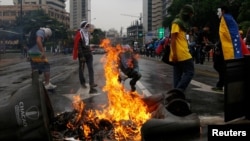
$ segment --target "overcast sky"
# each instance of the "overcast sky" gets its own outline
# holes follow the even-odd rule
[[[112,28],[114,28],[119,31],[120,31],[121,27],[124,27],[123,32],[125,32],[127,27],[131,25],[134,21],[140,19],[138,18],[133,16],[137,16],[139,17],[142,12],[142,0],[91,0],[91,19],[92,19],[91,23],[95,25],[96,28],[100,28],[103,30],[108,30]],[[0,5],[13,5],[13,1],[11,0],[0,0]],[[68,11],[69,0],[67,0],[66,5],[66,10]],[[133,15],[131,16],[124,16],[121,14],[131,15]]]

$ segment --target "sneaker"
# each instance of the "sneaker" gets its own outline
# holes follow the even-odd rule
[[[91,88],[99,86],[96,84],[91,84],[90,86]]]
[[[96,94],[97,94],[98,91],[95,89],[91,88],[89,92],[89,94],[93,94],[91,95]]]
[[[223,92],[223,88],[219,87],[214,87],[210,89],[214,90],[212,91]]]
[[[50,84],[45,85],[45,89],[49,90],[50,89],[54,89],[58,86],[51,84],[53,83],[48,83]]]
[[[135,85],[132,84],[130,80],[131,92],[134,92],[136,89]]]

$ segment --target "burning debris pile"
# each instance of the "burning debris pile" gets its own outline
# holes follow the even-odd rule
[[[108,101],[106,105],[101,105],[103,110],[86,109],[84,103],[79,96],[75,96],[73,101],[74,111],[61,114],[56,117],[53,124],[53,131],[60,131],[58,132],[53,132],[53,138],[60,138],[63,136],[64,140],[66,139],[91,141],[96,140],[100,141],[105,140],[131,140],[135,141],[137,140],[141,140],[140,130],[142,126],[151,116],[147,109],[146,105],[143,101],[141,96],[136,92],[131,92],[126,90],[123,85],[118,80],[119,70],[118,65],[118,54],[122,52],[122,48],[119,44],[115,47],[111,46],[109,40],[104,40],[101,46],[104,48],[107,53],[104,58],[101,59],[104,64],[104,68],[105,78],[106,82],[104,88],[103,86],[103,91],[107,93]]]
[[[98,118],[93,111],[89,110],[84,110],[84,103],[77,97],[74,98],[79,100],[80,101],[75,101],[73,104],[75,108],[77,107],[80,109],[76,109],[71,112],[67,112],[60,114],[56,116],[53,123],[52,124],[52,135],[55,141],[70,140],[92,141],[115,140],[126,140],[131,139],[141,133],[139,132],[138,134],[137,126],[132,120],[128,120],[112,121],[103,118],[103,119]],[[119,130],[123,131],[123,133],[115,132]],[[123,136],[127,134],[127,137]]]

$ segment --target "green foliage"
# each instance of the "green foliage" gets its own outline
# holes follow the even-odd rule
[[[94,30],[92,34],[92,39],[90,41],[91,44],[100,44],[101,42],[105,37],[105,32],[104,32],[100,29],[94,29]]]
[[[168,9],[168,17],[164,17],[162,25],[166,28],[171,26],[171,23],[175,17],[179,12],[182,6],[186,4],[192,4],[194,8],[195,12],[194,16],[193,16],[191,24],[194,26],[199,27],[200,29],[206,25],[209,25],[211,31],[214,38],[218,38],[219,19],[217,15],[217,10],[219,6],[224,5],[228,6],[230,12],[235,19],[239,24],[239,28],[243,30],[245,34],[246,29],[250,27],[249,17],[250,13],[250,8],[249,10],[250,5],[250,1],[248,0],[173,0],[171,5]]]
[[[26,14],[21,17],[17,17],[16,20],[16,25],[15,27],[17,31],[21,31],[22,28],[22,33],[27,37],[29,34],[31,30],[40,28],[41,27],[47,27],[51,28],[52,32],[52,36],[49,41],[48,44],[53,44],[58,43],[60,42],[64,44],[65,42],[67,45],[69,35],[67,31],[68,30],[66,26],[55,19],[50,18],[43,10],[33,10],[26,13]]]

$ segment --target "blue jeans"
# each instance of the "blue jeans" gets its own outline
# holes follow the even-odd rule
[[[86,82],[84,75],[85,64],[86,62],[88,70],[89,78],[89,83],[90,85],[94,84],[94,78],[93,63],[93,57],[92,53],[87,53],[89,54],[85,54],[79,55],[78,53],[79,67],[79,77],[81,85],[84,85]]]
[[[177,64],[173,66],[173,74],[174,88],[181,89],[179,90],[185,91],[192,79],[194,75],[194,64],[192,60],[193,59],[189,59],[184,61],[179,62],[175,63]]]

